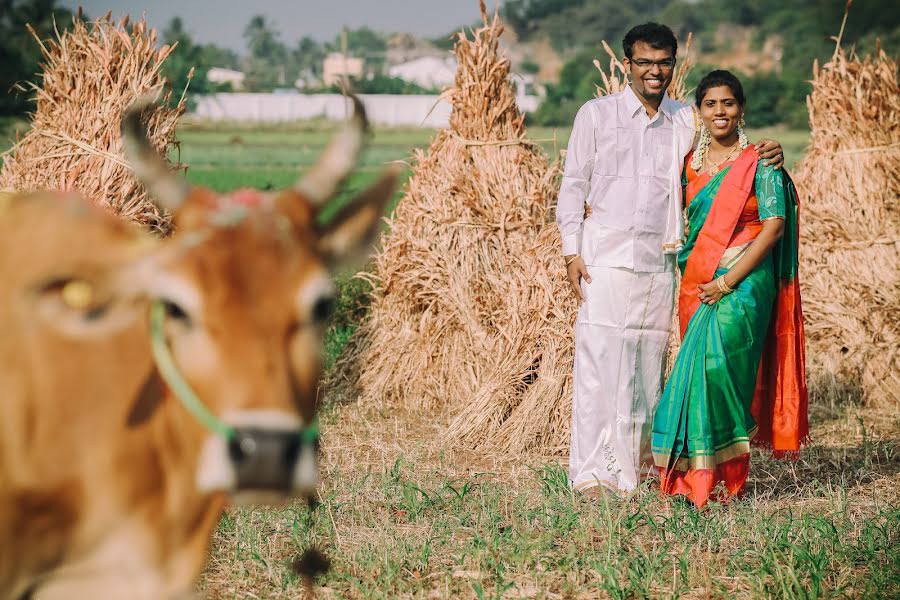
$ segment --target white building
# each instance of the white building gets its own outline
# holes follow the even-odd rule
[[[415,83],[424,88],[440,89],[453,84],[457,68],[456,60],[451,57],[446,58],[430,57],[423,57],[408,62],[390,67],[388,73],[392,77],[397,77],[407,81]]]
[[[226,68],[212,67],[207,71],[207,81],[218,85],[227,83],[231,85],[232,89],[236,91],[242,89],[244,84],[245,74],[241,72]]]
[[[323,64],[323,82],[326,86],[339,84],[344,78],[349,78],[362,79],[364,71],[364,60],[361,58],[350,57],[340,53],[330,53],[325,58]]]

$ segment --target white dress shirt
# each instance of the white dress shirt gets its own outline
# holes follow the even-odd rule
[[[660,272],[668,268],[664,253],[677,251],[683,239],[683,223],[681,201],[681,173],[685,158],[694,141],[696,122],[692,108],[669,98],[666,94],[655,116],[651,118],[629,85],[623,92],[591,100],[582,106],[576,117],[568,147],[556,214],[564,255],[580,254],[587,265],[626,268],[638,272]],[[583,217],[585,201],[591,205],[593,213],[586,222]]]

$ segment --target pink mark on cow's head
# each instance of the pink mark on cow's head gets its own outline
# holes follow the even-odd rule
[[[242,188],[232,192],[230,195],[230,199],[236,203],[251,208],[257,207],[264,203],[266,196],[258,190],[249,188]]]

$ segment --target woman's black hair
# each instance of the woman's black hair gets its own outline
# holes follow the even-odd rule
[[[633,27],[625,36],[622,43],[625,57],[632,60],[633,48],[636,42],[642,42],[657,50],[671,49],[673,58],[677,55],[677,40],[670,27],[652,22],[649,22],[644,24]]]
[[[734,95],[735,99],[742,107],[746,105],[746,100],[742,86],[739,79],[733,74],[726,70],[713,70],[702,78],[697,87],[695,92],[696,106],[699,108],[708,90],[715,87],[728,87]]]

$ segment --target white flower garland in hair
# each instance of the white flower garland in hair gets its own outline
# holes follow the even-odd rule
[[[700,135],[697,148],[693,156],[690,167],[696,172],[699,172],[703,165],[704,160],[710,145],[711,135],[710,131],[701,123],[700,130]],[[746,149],[750,144],[743,127],[745,123],[742,116],[740,122],[737,128],[738,138],[738,143],[740,150]]]
[[[693,156],[690,167],[696,172],[699,172],[702,167],[704,159],[710,145],[711,135],[710,131],[701,123],[700,130],[700,134],[697,148]]]

